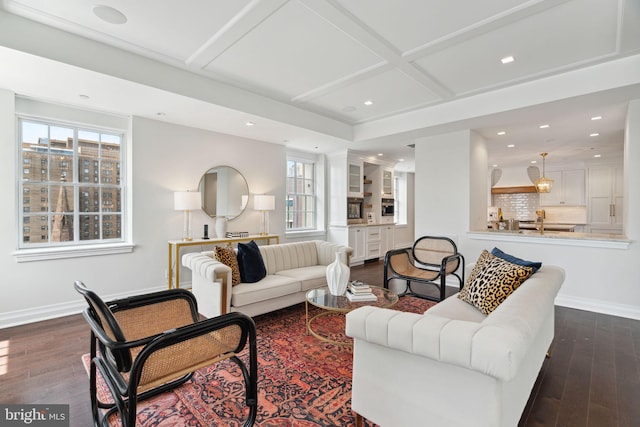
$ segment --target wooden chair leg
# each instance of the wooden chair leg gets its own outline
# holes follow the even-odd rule
[[[364,427],[364,421],[362,416],[354,411],[355,417],[355,427]]]

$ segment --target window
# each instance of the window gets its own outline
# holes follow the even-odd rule
[[[293,159],[287,159],[287,184],[286,207],[286,231],[297,231],[312,230],[316,229],[316,171],[315,162],[307,160]]]
[[[22,164],[40,164],[42,169],[23,168],[20,183],[22,221],[32,226],[22,228],[20,238],[20,248],[63,247],[84,244],[124,242],[122,230],[123,216],[122,208],[123,186],[119,178],[116,183],[111,177],[118,176],[123,158],[123,133],[96,129],[86,126],[19,117],[19,142]],[[86,179],[87,167],[92,162],[96,168],[95,173],[102,172],[90,182]],[[38,198],[30,197],[26,195],[39,192],[43,196]],[[96,230],[90,235],[81,231],[89,228]]]
[[[408,198],[407,185],[407,176],[406,172],[400,172],[396,171],[394,178],[394,191],[395,199],[394,222],[398,225],[406,225],[408,220],[407,219],[408,204],[407,202]]]

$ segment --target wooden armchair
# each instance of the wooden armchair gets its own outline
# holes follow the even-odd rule
[[[257,412],[257,356],[255,324],[251,318],[241,313],[232,313],[209,319],[199,321],[196,300],[190,292],[180,289],[165,291],[105,302],[81,282],[76,281],[74,287],[89,303],[83,314],[91,329],[90,358],[90,394],[94,426],[108,426],[108,417],[118,412],[123,427],[135,427],[137,402],[179,386],[191,378],[195,370],[228,358],[238,364],[243,374],[245,386],[245,400],[250,412],[244,426],[253,426]],[[104,379],[113,397],[114,403],[102,403],[97,396],[97,370]],[[249,342],[249,369],[237,355]]]
[[[406,280],[406,290],[401,294],[411,294],[430,300],[440,301],[446,298],[446,278],[450,275],[458,279],[460,290],[463,286],[464,274],[464,256],[457,251],[457,247],[453,241],[447,237],[425,236],[418,239],[411,248],[392,250],[386,253],[384,261],[384,287],[388,288],[390,281],[394,279]],[[439,289],[439,298],[415,293],[411,288],[411,282],[423,283],[433,285]],[[461,272],[457,273],[460,268]]]

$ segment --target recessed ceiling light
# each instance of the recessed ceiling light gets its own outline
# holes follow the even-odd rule
[[[602,119],[602,116],[595,116],[590,119],[592,120],[598,120]]]
[[[592,133],[588,136],[592,137],[599,136],[599,133]]]
[[[80,94],[79,97],[83,99],[90,99],[90,96],[85,94]]]
[[[600,154],[596,154],[592,157],[596,158],[600,158],[602,156]]]
[[[501,59],[502,64],[506,64],[514,62],[515,58],[512,56],[508,56]]]
[[[497,166],[498,168],[498,164],[493,164],[492,167],[496,168]]]
[[[403,162],[406,160],[403,158],[398,159],[399,162]]]
[[[514,148],[515,146],[515,144],[510,144],[506,146],[509,148]]]
[[[167,114],[163,112],[157,112],[156,115],[159,116],[164,116]]]
[[[544,125],[540,125],[539,128],[541,129],[545,129],[550,127],[550,125],[548,124],[542,124]]]
[[[257,123],[249,121],[245,123],[247,127],[248,126],[253,126]]]
[[[104,5],[96,5],[93,9],[93,13],[99,18],[104,21],[111,24],[123,24],[127,22],[127,17],[123,13],[116,9],[112,7]]]
[[[376,155],[380,156],[383,156],[383,153],[379,153]]]
[[[534,164],[538,163],[537,162],[536,160],[533,160],[529,163]]]
[[[365,104],[363,105],[370,106],[374,104],[374,101],[370,100],[365,100],[363,103]]]
[[[500,131],[496,133],[498,134],[497,135],[501,136],[506,134],[506,132],[504,131]]]

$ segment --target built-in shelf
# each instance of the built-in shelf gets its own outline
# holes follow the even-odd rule
[[[371,204],[365,204],[364,207],[366,209],[372,209],[373,207],[373,205]]]
[[[364,179],[363,182],[365,184],[372,184],[372,180],[370,179]]]
[[[373,195],[373,193],[371,192],[363,192],[363,196],[365,197],[369,197]]]

